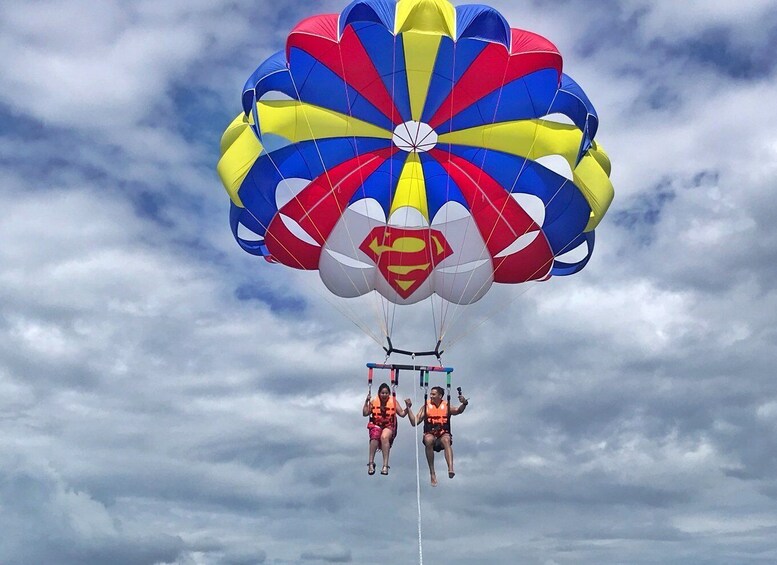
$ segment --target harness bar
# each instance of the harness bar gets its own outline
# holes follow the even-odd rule
[[[382,346],[388,357],[393,353],[396,353],[413,357],[434,356],[439,360],[444,352],[444,350],[440,350],[441,340],[436,343],[434,350],[417,352],[399,349],[394,348],[390,337],[386,336],[388,346]]]

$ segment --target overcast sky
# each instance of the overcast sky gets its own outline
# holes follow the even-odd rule
[[[240,109],[241,87],[254,68],[277,49],[297,21],[313,13],[338,12],[347,1],[186,0],[9,0],[0,12],[0,534],[0,564],[98,565],[407,564],[419,561],[415,431],[402,419],[389,477],[366,476],[367,436],[360,406],[366,393],[366,361],[383,361],[381,348],[324,300],[316,274],[293,273],[245,254],[235,243],[228,227],[228,199],[215,172],[221,133]],[[565,71],[583,86],[601,117],[598,139],[611,156],[616,199],[597,231],[597,248],[586,270],[505,299],[500,316],[460,324],[466,334],[444,356],[472,404],[454,423],[457,476],[432,489],[421,461],[421,519],[424,560],[428,565],[777,564],[777,197],[777,7],[772,0],[674,1],[492,0],[513,26],[542,33],[561,49]],[[405,375],[398,394],[418,399],[414,376]]]

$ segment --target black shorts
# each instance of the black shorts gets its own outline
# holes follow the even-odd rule
[[[442,435],[435,437],[433,444],[433,450],[436,452],[440,452],[444,450],[444,447],[441,441]],[[446,431],[450,438],[450,443],[452,446],[453,442],[452,435]],[[428,433],[423,434],[428,436]],[[423,443],[423,437],[422,439],[422,445]]]

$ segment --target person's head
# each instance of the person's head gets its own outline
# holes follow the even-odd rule
[[[431,388],[429,397],[431,401],[435,404],[439,404],[442,400],[444,396],[445,392],[443,388],[439,386],[436,386]]]
[[[383,383],[379,386],[378,393],[378,397],[379,397],[381,401],[383,401],[387,400],[390,395],[390,388],[387,383]]]

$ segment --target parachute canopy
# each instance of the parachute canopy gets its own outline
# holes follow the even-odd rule
[[[531,32],[511,28],[499,11],[480,5],[455,7],[445,0],[357,0],[338,14],[314,16],[299,23],[289,34],[285,48],[264,61],[247,81],[242,94],[243,110],[223,134],[218,172],[231,198],[231,228],[243,250],[296,269],[317,270],[331,293],[350,298],[376,291],[395,304],[415,303],[435,293],[451,303],[466,304],[479,300],[494,283],[520,283],[576,273],[586,265],[594,248],[594,231],[613,198],[608,157],[594,140],[598,125],[597,113],[579,85],[562,72],[562,57],[551,41]]]

